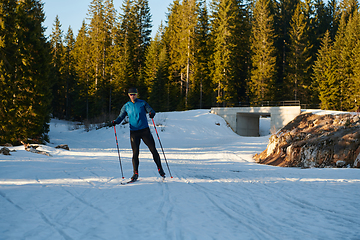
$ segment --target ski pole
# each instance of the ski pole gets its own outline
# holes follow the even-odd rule
[[[116,128],[114,124],[114,130],[115,136],[117,147],[118,154],[119,158],[120,167],[122,176],[122,179],[124,179],[123,171],[121,161],[119,148],[117,136],[116,132]]]
[[[159,134],[158,134],[156,126],[153,117],[152,120],[157,136],[162,150],[164,157],[169,173],[172,179],[173,177],[170,170],[165,154],[163,149],[162,144],[160,140]]]

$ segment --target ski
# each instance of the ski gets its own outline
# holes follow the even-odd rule
[[[119,183],[122,185],[125,185],[140,181],[140,179],[135,179],[137,180],[131,180],[124,182]],[[165,177],[161,177],[160,183],[161,182],[166,182],[166,178]]]
[[[135,180],[130,180],[126,182],[121,182],[121,185],[124,185],[132,183],[139,181],[141,180],[137,179]]]

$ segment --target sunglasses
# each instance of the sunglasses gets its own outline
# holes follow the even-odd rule
[[[130,96],[136,96],[138,94],[136,93],[129,93]]]

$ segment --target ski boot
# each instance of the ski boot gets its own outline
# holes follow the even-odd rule
[[[158,169],[158,171],[161,177],[165,178],[165,171],[164,173],[163,169]]]
[[[131,178],[131,182],[132,180],[133,182],[137,180],[138,178],[138,172],[135,172]]]

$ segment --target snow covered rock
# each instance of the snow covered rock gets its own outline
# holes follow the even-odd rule
[[[11,155],[10,152],[10,150],[8,148],[4,147],[0,149],[0,154],[7,155]]]
[[[348,114],[332,115],[318,115],[310,113],[306,113],[300,115],[276,133],[271,136],[266,150],[261,153],[254,156],[255,160],[259,163],[287,167],[300,167],[304,168],[317,167],[360,167],[360,120],[359,115]]]
[[[65,149],[66,150],[70,150],[67,144],[62,144],[55,147],[56,148]]]
[[[34,144],[36,145],[32,144],[28,144],[21,141],[21,142],[24,146],[26,151],[39,154],[45,155],[50,157],[53,156],[49,153],[45,151],[40,150],[36,149],[40,147],[41,146]]]

